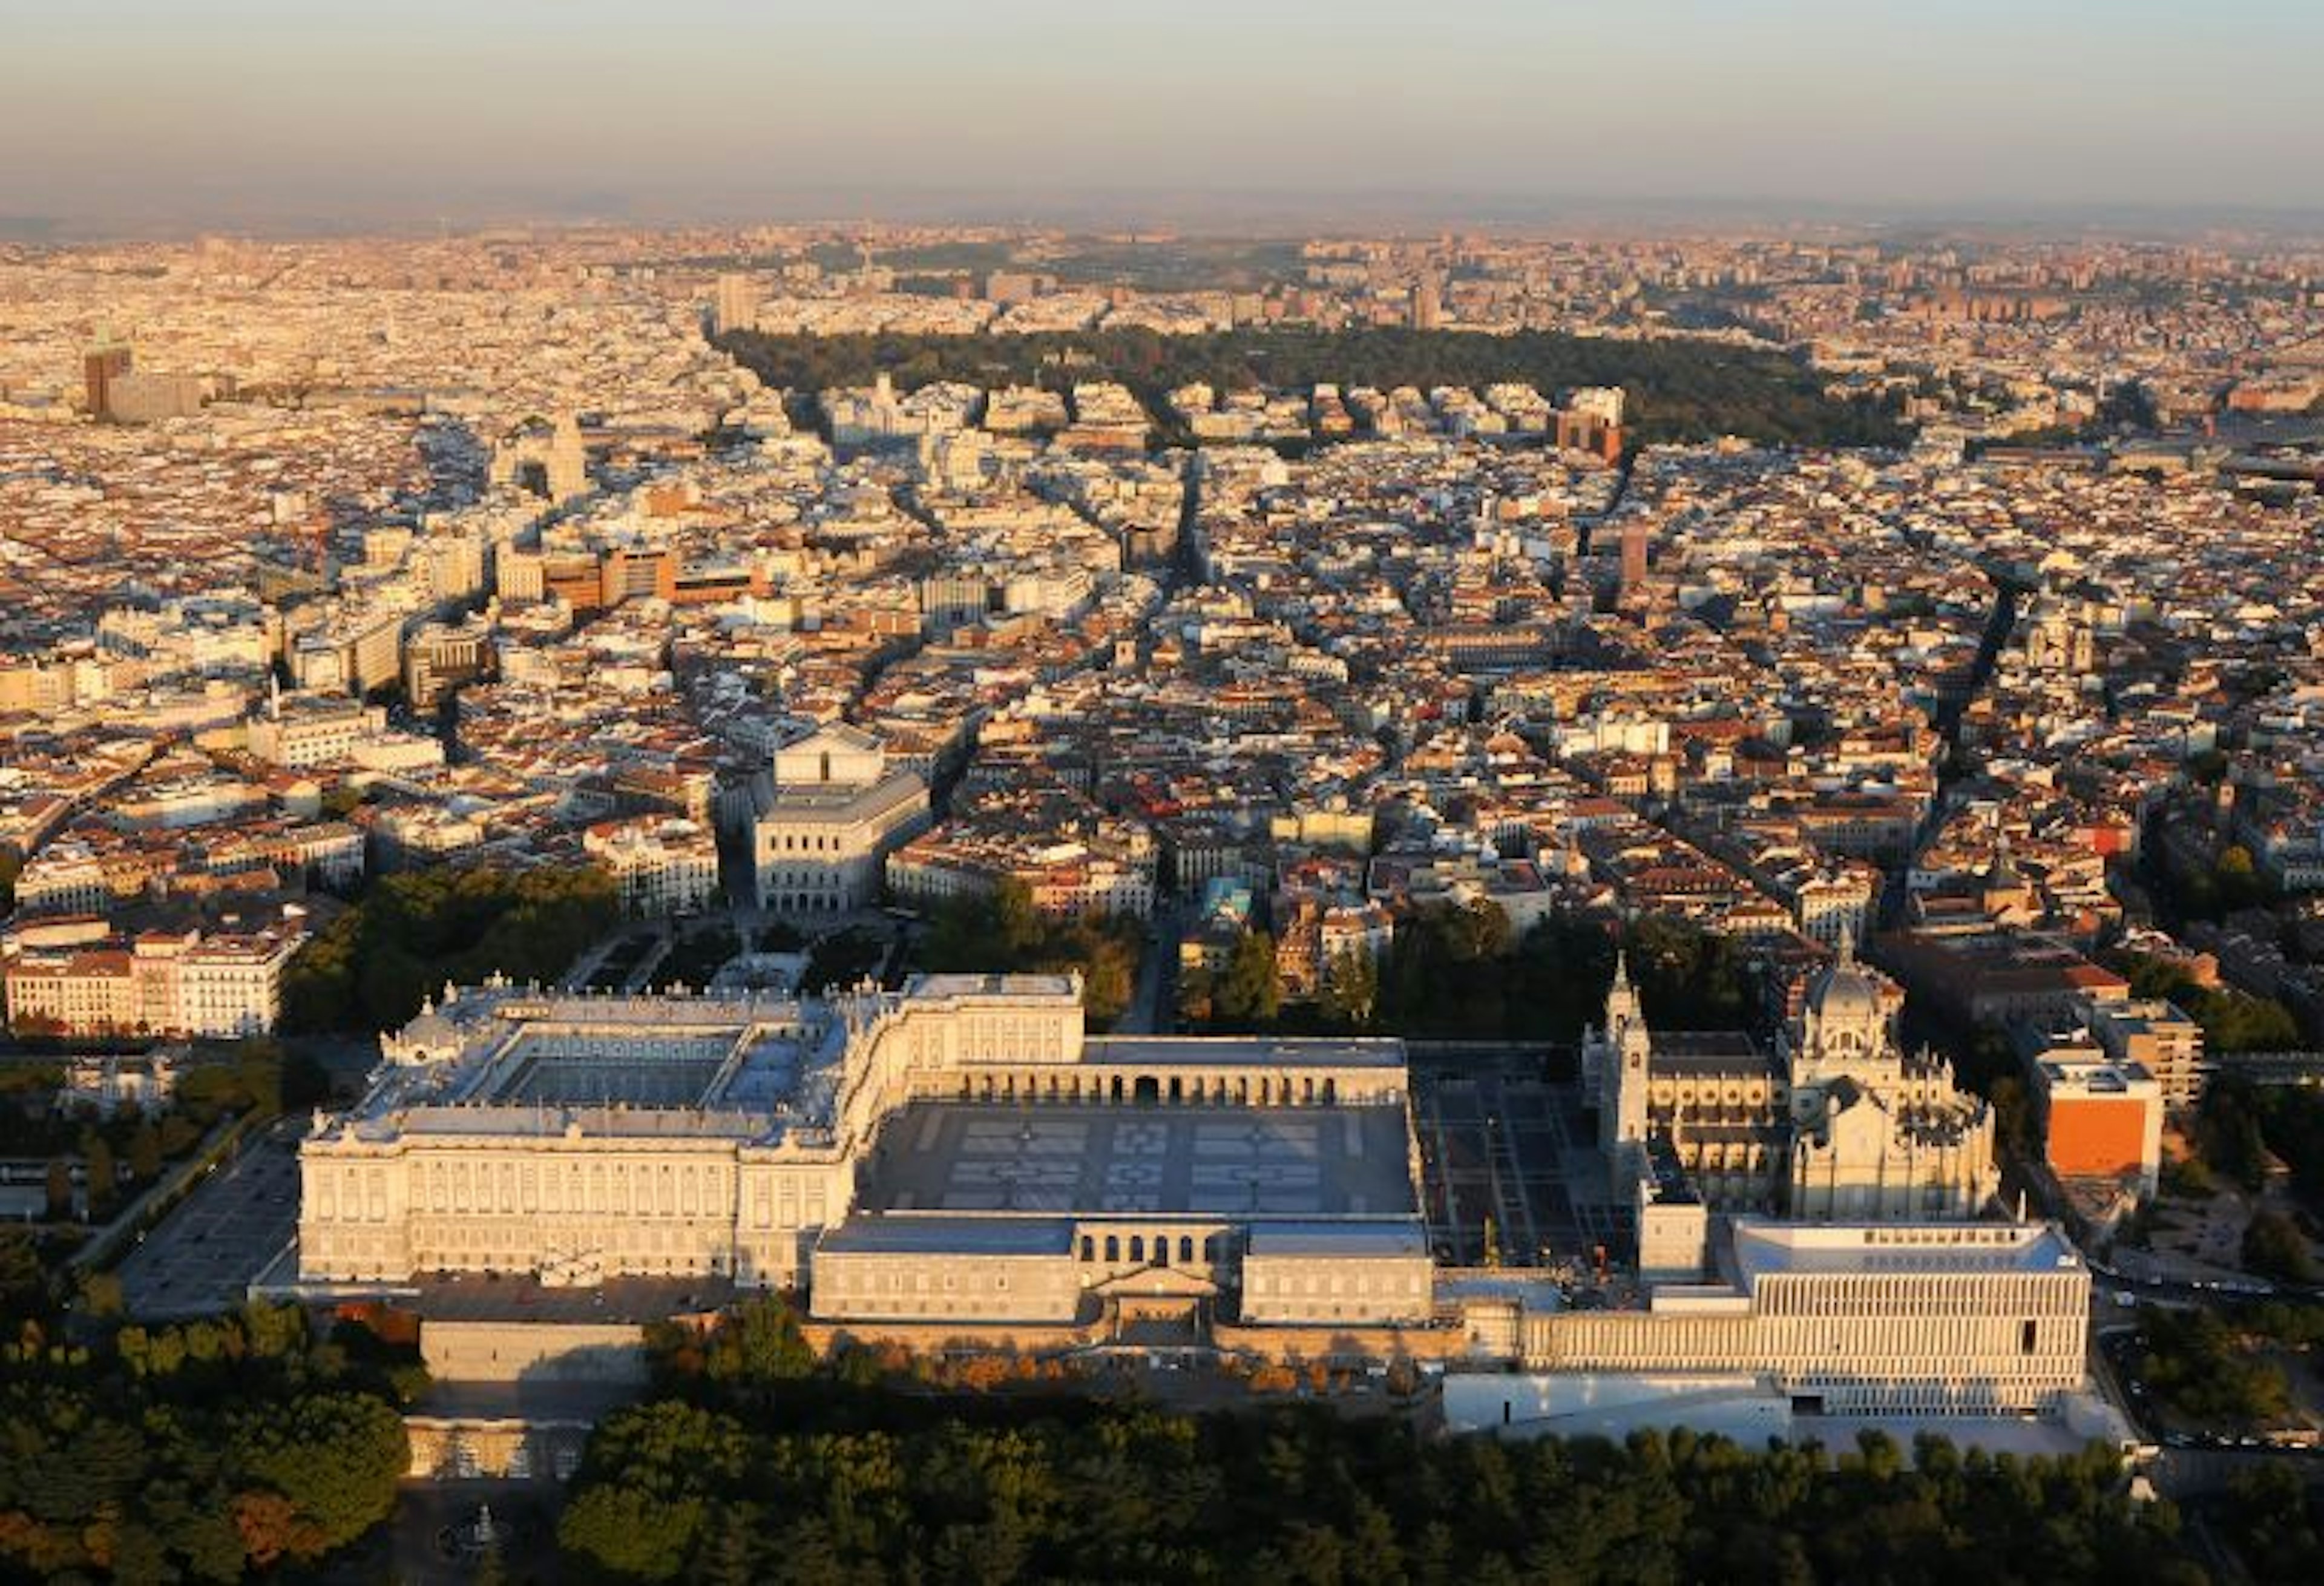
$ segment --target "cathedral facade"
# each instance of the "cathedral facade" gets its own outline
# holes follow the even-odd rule
[[[1990,1106],[1956,1085],[1950,1064],[1927,1052],[1908,1056],[1897,1042],[1895,1019],[1903,998],[1895,982],[1858,961],[1846,937],[1835,960],[1814,977],[1801,1014],[1782,1031],[1772,1056],[1741,1033],[1654,1034],[1623,964],[1618,963],[1602,1030],[1584,1034],[1583,1074],[1599,1108],[1600,1142],[1622,1183],[1648,1149],[1667,1148],[1708,1205],[1721,1212],[1775,1213],[1803,1221],[1889,1222],[1975,1217],[1997,1193]]]

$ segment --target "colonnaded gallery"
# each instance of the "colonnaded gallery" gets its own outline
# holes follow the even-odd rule
[[[1397,1040],[1086,1037],[1073,978],[943,974],[823,997],[566,995],[497,983],[454,991],[391,1036],[364,1099],[343,1114],[319,1115],[303,1145],[296,1288],[313,1297],[391,1291],[450,1274],[520,1274],[556,1286],[653,1276],[806,1290],[812,1317],[859,1332],[1004,1344],[1096,1337],[1128,1315],[1234,1331],[1240,1348],[1331,1346],[1562,1372],[1726,1373],[1762,1394],[1848,1409],[2050,1410],[2082,1388],[2089,1274],[2069,1242],[2045,1226],[1969,1216],[1955,1195],[1924,1194],[1848,1219],[1821,1201],[1812,1224],[1708,1210],[1659,1139],[1660,1188],[1640,1201],[1636,1286],[1608,1307],[1572,1311],[1541,1274],[1439,1270],[1432,1257],[1404,1049]],[[1617,1123],[1609,1187],[1641,1168]],[[1860,989],[1841,975],[1810,1010],[1830,1016]]]

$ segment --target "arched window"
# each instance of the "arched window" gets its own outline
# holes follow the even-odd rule
[[[1143,1236],[1131,1236],[1129,1248],[1129,1258],[1134,1263],[1143,1262],[1145,1259],[1145,1241]]]

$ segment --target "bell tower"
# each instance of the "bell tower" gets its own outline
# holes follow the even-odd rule
[[[1628,975],[1626,954],[1619,954],[1605,1006],[1605,1024],[1599,1058],[1600,1075],[1600,1143],[1609,1154],[1627,1147],[1643,1146],[1646,1136],[1651,1037],[1636,989]]]

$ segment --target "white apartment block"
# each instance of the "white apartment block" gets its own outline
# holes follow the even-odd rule
[[[691,913],[710,907],[719,896],[719,861],[715,834],[700,824],[680,818],[655,816],[603,822],[590,827],[584,835],[584,852],[614,876],[623,907],[632,913],[656,917]]]
[[[0,973],[11,1027],[73,1035],[152,1034],[232,1039],[272,1031],[280,1015],[281,976],[308,937],[301,912],[291,907],[280,923],[244,933],[146,932],[129,942],[110,934],[103,921],[56,922],[35,932],[14,932],[0,945]]]

